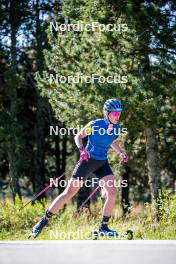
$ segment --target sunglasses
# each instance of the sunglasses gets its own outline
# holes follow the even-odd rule
[[[122,112],[113,111],[115,112],[112,112],[114,116],[115,117],[119,117],[121,113]]]

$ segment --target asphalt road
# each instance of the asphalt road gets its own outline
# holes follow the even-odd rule
[[[92,263],[101,264],[109,264],[114,263],[127,264],[134,264],[138,263],[143,264],[176,264],[176,241],[105,241],[100,240],[96,241],[41,241],[0,241],[0,264],[34,264],[38,263],[47,264],[53,264],[57,263],[62,264],[94,264]]]

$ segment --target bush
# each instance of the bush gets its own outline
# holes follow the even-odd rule
[[[162,193],[156,202],[152,204],[138,205],[134,206],[131,213],[122,219],[118,217],[118,213],[119,209],[117,209],[111,220],[110,226],[121,233],[129,229],[134,230],[134,239],[176,239],[176,196],[172,196],[167,193]],[[34,225],[44,213],[48,205],[45,199],[42,203],[36,202],[34,205],[30,204],[23,209],[22,210],[23,202],[16,196],[15,204],[9,199],[0,202],[0,240],[8,239],[10,240],[27,239],[28,235],[31,231]],[[52,217],[49,224],[37,239],[51,239],[49,233],[51,230],[57,230],[60,232],[74,232],[79,230],[83,230],[83,232],[90,232],[98,227],[101,218],[100,205],[98,202],[96,204],[92,204],[92,215],[88,215],[86,211],[76,215],[76,206],[73,204],[68,204],[66,210],[61,210],[58,216]],[[156,221],[156,207],[160,220],[161,221]],[[115,208],[119,208],[119,204],[118,206]]]

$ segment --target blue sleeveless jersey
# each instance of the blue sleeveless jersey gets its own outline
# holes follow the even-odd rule
[[[109,124],[107,119],[105,118],[103,119],[99,119],[89,122],[89,126],[87,131],[88,137],[88,141],[86,147],[87,151],[90,153],[90,157],[97,160],[106,160],[108,157],[108,150],[113,141],[117,138],[120,133],[120,126],[119,124],[115,124],[112,131],[110,132],[107,131],[108,127]],[[89,130],[89,134],[88,132]]]

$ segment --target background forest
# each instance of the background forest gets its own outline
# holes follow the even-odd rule
[[[102,118],[102,109],[104,101],[110,98],[117,98],[122,100],[125,106],[125,110],[121,116],[121,126],[127,128],[128,132],[127,136],[121,135],[118,142],[126,151],[129,156],[129,161],[127,165],[119,165],[119,160],[114,152],[110,150],[110,162],[117,179],[128,179],[128,188],[119,188],[118,206],[123,209],[121,216],[126,214],[127,219],[133,207],[157,201],[159,205],[158,209],[162,216],[157,219],[165,222],[162,217],[168,218],[164,209],[169,208],[170,222],[175,223],[176,216],[173,212],[176,208],[175,194],[176,182],[176,82],[176,6],[174,1],[96,0],[56,0],[18,0],[14,1],[2,0],[0,14],[0,190],[0,197],[2,201],[0,215],[0,223],[2,230],[10,230],[13,224],[10,214],[18,206],[39,191],[53,178],[66,171],[66,179],[68,179],[80,155],[74,143],[74,136],[50,133],[51,126],[65,129],[81,127],[93,119]],[[73,76],[78,73],[85,77],[94,74],[105,77],[113,73],[123,76],[127,76],[127,82],[111,83],[65,83],[59,82],[49,76]],[[96,22],[106,25],[112,24],[118,27],[125,25],[126,30],[112,31],[102,31],[98,28],[94,31],[57,31],[57,25],[63,24],[68,25],[78,23],[84,25]],[[77,208],[87,197],[91,190],[83,186],[76,198]],[[55,197],[63,188],[54,189],[47,194],[48,199]],[[24,219],[30,222],[36,219],[30,219],[26,212]],[[17,194],[16,206],[8,198],[14,202]],[[5,211],[9,207],[9,216]],[[19,230],[25,224],[22,222]],[[6,209],[3,203],[7,202]],[[27,210],[32,211],[31,207]]]

